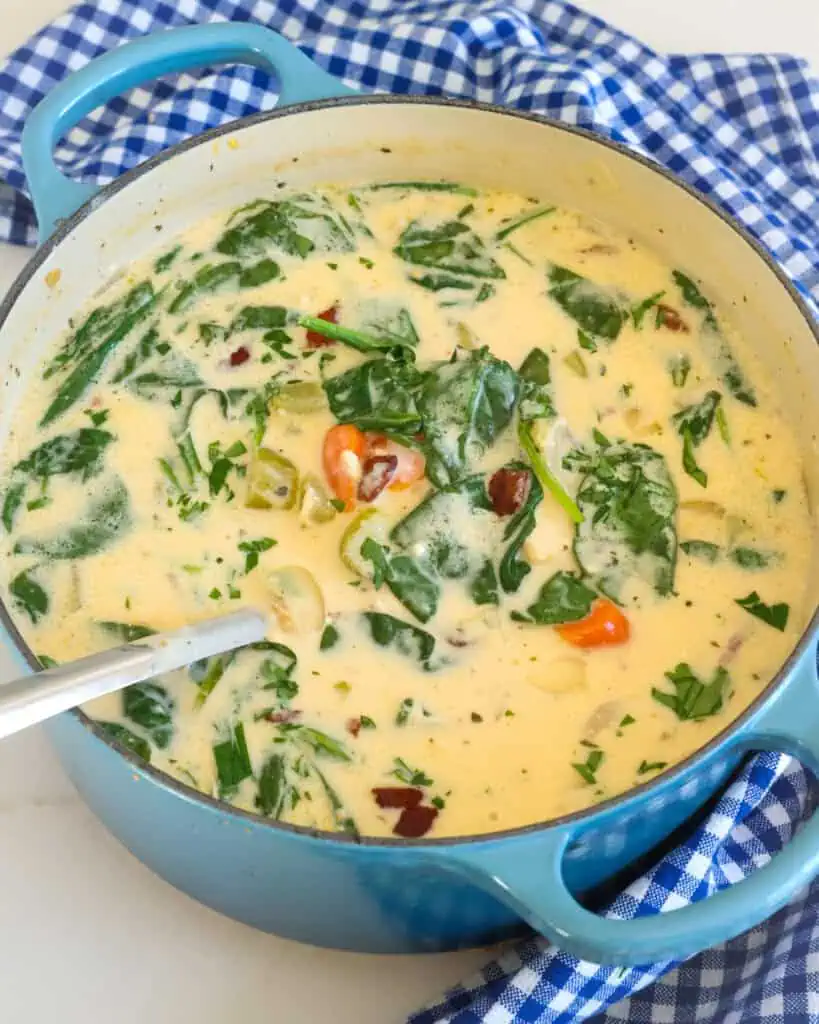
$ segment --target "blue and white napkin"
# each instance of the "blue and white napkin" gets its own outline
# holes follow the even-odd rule
[[[803,62],[789,56],[663,56],[562,0],[277,0],[100,0],[76,5],[17,50],[0,69],[0,240],[34,245],[35,223],[20,164],[19,137],[27,114],[55,83],[99,54],[137,36],[172,26],[220,20],[256,21],[276,29],[347,84],[377,91],[454,95],[527,109],[590,128],[667,166],[730,212],[767,247],[814,305],[819,305],[819,88]],[[748,934],[675,967],[667,963],[623,971],[579,961],[533,938],[510,949],[478,975],[411,1017],[411,1024],[564,1024],[583,1021],[685,1024],[819,1024],[819,882],[793,904]],[[751,758],[706,819],[685,842],[614,900],[607,913],[627,918],[703,898],[763,865],[788,839],[817,801],[817,788],[798,764],[783,756],[764,754]],[[204,129],[274,105],[275,83],[261,70],[238,67],[166,78],[114,100],[70,132],[57,154],[68,173],[103,183],[163,148]]]

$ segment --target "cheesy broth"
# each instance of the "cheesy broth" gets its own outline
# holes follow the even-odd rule
[[[110,284],[59,339],[30,391],[6,450],[3,513],[8,594],[26,638],[44,662],[67,659],[249,604],[274,611],[269,641],[101,699],[85,709],[118,740],[169,775],[248,810],[292,823],[371,835],[444,836],[506,829],[570,812],[633,787],[699,748],[759,694],[788,653],[806,620],[804,568],[813,539],[799,449],[765,373],[698,280],[599,223],[522,198],[438,182],[276,195],[204,222]]]

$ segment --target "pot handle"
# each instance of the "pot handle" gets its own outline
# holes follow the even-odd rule
[[[683,959],[727,940],[756,925],[781,908],[819,873],[819,814],[818,810],[783,850],[743,880],[699,902],[677,909],[627,920],[605,919],[583,908],[565,886],[561,862],[574,830],[570,826],[539,837],[524,837],[516,854],[507,840],[450,847],[444,856],[447,865],[467,874],[471,880],[508,905],[541,934],[568,953],[595,963],[631,966]],[[819,774],[819,688],[817,684],[816,649],[812,642],[778,695],[743,731],[733,749],[741,751],[766,750],[789,753],[801,760],[815,774]]]
[[[41,242],[51,234],[59,221],[70,216],[98,191],[98,186],[69,179],[58,170],[53,157],[54,146],[67,131],[97,107],[130,88],[163,75],[216,63],[246,63],[274,72],[280,84],[279,105],[340,96],[355,92],[314,64],[300,50],[277,33],[262,26],[247,23],[227,22],[178,28],[141,37],[95,59],[54,87],[35,108],[24,127],[21,143],[22,163],[37,216]]]

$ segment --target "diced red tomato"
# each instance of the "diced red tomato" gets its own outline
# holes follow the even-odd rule
[[[670,306],[661,303],[657,305],[656,323],[657,327],[664,327],[673,332],[689,333],[689,327],[677,310]]]
[[[321,334],[314,330],[307,330],[306,334],[307,346],[312,349],[328,346],[335,344],[334,340],[327,338]],[[338,321],[339,305],[335,305],[317,314],[318,318],[330,323],[336,324]]]
[[[231,366],[239,366],[250,360],[250,351],[244,346],[240,346],[230,354],[229,361]]]
[[[630,634],[630,625],[628,620],[616,604],[607,598],[600,598],[593,605],[590,614],[583,619],[573,622],[563,624],[555,627],[560,636],[575,647],[588,648],[620,644],[628,641]]]
[[[378,807],[385,809],[392,809],[397,808],[404,809],[414,807],[421,803],[423,796],[422,790],[415,787],[394,787],[377,787],[372,789],[373,796]]]
[[[528,469],[512,469],[502,468],[494,473],[489,480],[488,491],[495,513],[501,517],[513,515],[524,505],[527,499],[531,485],[531,476]]]
[[[419,838],[425,835],[431,828],[439,812],[435,807],[419,805],[413,807],[409,807],[403,810],[393,830],[394,834],[404,838]]]
[[[368,455],[363,462],[361,478],[358,485],[358,499],[365,502],[373,502],[388,485],[394,476],[397,468],[398,460],[395,455]]]

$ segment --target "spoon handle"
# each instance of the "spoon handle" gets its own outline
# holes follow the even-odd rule
[[[199,622],[168,633],[153,635],[0,685],[0,739],[92,699],[120,690],[130,685],[185,666],[202,659],[264,639],[268,624],[267,617],[254,609],[244,609],[224,616]]]

